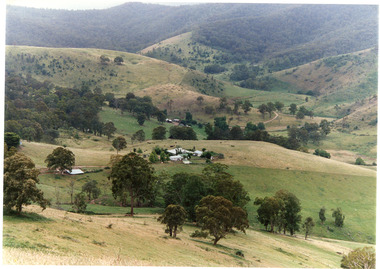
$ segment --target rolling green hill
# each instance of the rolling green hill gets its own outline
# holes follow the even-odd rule
[[[338,267],[343,253],[348,253],[351,249],[375,243],[376,172],[368,169],[282,148],[268,143],[243,141],[149,141],[128,146],[121,154],[125,154],[138,146],[146,155],[156,146],[169,148],[175,145],[187,148],[203,148],[224,154],[225,158],[219,162],[229,165],[228,172],[241,182],[247,190],[252,200],[256,197],[272,196],[278,189],[286,189],[296,194],[301,203],[303,220],[310,215],[317,223],[310,238],[305,242],[302,230],[293,237],[265,232],[255,217],[257,208],[251,200],[247,207],[251,227],[246,234],[238,233],[229,235],[214,247],[209,239],[191,239],[190,235],[197,227],[190,223],[186,224],[176,241],[164,235],[164,227],[155,220],[163,210],[161,197],[154,208],[136,208],[137,215],[133,218],[123,216],[130,209],[116,206],[110,190],[110,182],[107,178],[110,170],[100,168],[108,165],[110,156],[116,152],[109,151],[107,140],[94,142],[88,139],[80,143],[67,146],[76,155],[76,165],[89,172],[83,175],[67,176],[41,173],[39,186],[52,203],[52,207],[69,210],[70,197],[66,189],[70,180],[75,180],[75,193],[80,192],[82,185],[91,180],[96,180],[102,192],[99,199],[88,205],[87,210],[97,215],[80,215],[50,208],[42,212],[37,206],[30,206],[24,209],[27,213],[22,218],[5,214],[3,232],[4,260],[5,264],[63,264],[78,265],[82,264],[105,265],[205,266],[306,267]],[[56,146],[54,145],[23,141],[21,151],[28,156],[41,168],[45,166],[44,159]],[[199,173],[205,166],[204,161],[197,160],[194,156],[193,164],[187,165],[172,163],[152,165],[157,172],[166,171],[169,175],[180,172]],[[345,223],[342,229],[334,226],[329,209],[341,207],[345,216]],[[318,211],[323,206],[327,209],[326,221],[323,226],[318,219]],[[235,255],[237,250],[244,252],[244,258]],[[161,251],[165,248],[165,256]],[[107,228],[111,223],[113,228]]]

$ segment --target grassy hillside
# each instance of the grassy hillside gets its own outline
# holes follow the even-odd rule
[[[335,116],[340,117],[351,113],[346,111],[349,105],[377,94],[377,53],[376,49],[370,49],[362,51],[326,58],[293,68],[275,73],[274,77],[282,81],[295,86],[294,90],[304,93],[310,92],[317,97],[309,102],[306,106],[312,108],[315,113],[320,115]]]
[[[209,267],[213,266],[244,267],[339,267],[342,253],[347,253],[353,248],[362,247],[363,244],[341,241],[311,238],[306,241],[301,237],[293,237],[270,234],[249,229],[246,234],[238,233],[220,241],[219,245],[213,246],[209,239],[194,239],[189,236],[196,228],[192,225],[185,225],[177,240],[169,238],[164,234],[164,226],[156,222],[157,215],[142,215],[132,218],[125,217],[121,215],[107,216],[86,216],[50,209],[40,212],[39,208],[31,206],[26,209],[27,213],[24,217],[4,216],[4,237],[3,260],[4,264],[30,265],[34,264],[45,265],[82,265],[155,266],[196,266]],[[235,254],[239,250],[244,253],[244,257],[240,257]],[[105,228],[111,224],[113,228]],[[27,243],[24,238],[28,238]]]

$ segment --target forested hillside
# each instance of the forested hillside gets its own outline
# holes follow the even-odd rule
[[[279,70],[328,56],[351,52],[372,47],[377,44],[377,18],[378,12],[376,6],[338,5],[273,5],[251,4],[216,4],[169,6],[135,3],[129,3],[113,8],[102,10],[71,11],[35,9],[7,6],[7,45],[27,45],[57,47],[85,47],[109,49],[135,52],[155,43],[185,32],[194,31],[194,40],[211,47],[220,49],[230,56],[228,62],[246,60],[255,62],[268,61],[267,66],[270,70]]]

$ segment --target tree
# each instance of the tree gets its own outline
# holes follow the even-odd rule
[[[342,211],[341,208],[336,208],[338,209],[333,210],[332,217],[336,218],[335,219],[335,226],[339,227],[343,227],[345,216],[344,216]]]
[[[258,218],[259,222],[265,226],[266,230],[268,230],[268,225],[270,225],[270,232],[274,232],[274,227],[276,226],[279,219],[279,213],[281,208],[283,208],[283,201],[280,199],[276,197],[270,197],[260,198],[256,197],[254,203],[254,205],[259,205],[259,208],[257,210]]]
[[[261,104],[258,108],[260,113],[261,113],[263,118],[265,117],[265,113],[268,112],[268,108],[266,104]]]
[[[152,163],[156,163],[159,162],[158,156],[156,152],[154,151],[152,151],[149,157],[149,161]]]
[[[117,130],[116,127],[115,127],[113,122],[108,122],[104,125],[103,129],[103,133],[107,136],[108,141],[116,131]]]
[[[167,132],[165,127],[163,126],[159,126],[155,128],[154,127],[152,134],[152,139],[155,140],[162,140],[166,139],[166,132]]]
[[[272,117],[272,113],[276,108],[274,103],[270,102],[268,102],[267,105],[267,110],[270,115],[270,119]]]
[[[251,109],[252,105],[249,100],[245,100],[241,107],[242,107],[243,110],[246,115]]]
[[[276,109],[280,112],[281,112],[284,106],[284,104],[282,102],[276,101],[275,104],[274,103]]]
[[[112,191],[114,198],[120,197],[122,201],[122,205],[126,207],[126,195],[129,195],[130,199],[131,213],[132,217],[134,213],[133,210],[136,197],[140,197],[149,196],[153,189],[153,184],[155,179],[154,174],[154,170],[147,161],[140,157],[134,153],[130,153],[127,155],[123,156],[121,160],[115,163],[112,168],[109,178],[112,182]]]
[[[301,221],[301,216],[299,213],[301,210],[300,202],[298,198],[292,193],[286,190],[280,190],[276,192],[275,197],[276,197],[282,200],[284,204],[284,206],[281,210],[282,226],[278,229],[283,228],[285,234],[286,230],[290,230],[289,231],[292,236],[297,230],[298,232],[300,227],[299,224]]]
[[[297,105],[293,103],[291,104],[290,105],[289,110],[292,115],[296,115],[295,114],[297,111]]]
[[[296,119],[304,119],[305,115],[302,111],[298,111],[296,115]]]
[[[195,214],[195,207],[203,197],[207,194],[205,186],[201,176],[194,174],[184,173],[178,173],[173,175],[171,180],[166,183],[165,187],[165,191],[164,198],[166,207],[171,204],[176,204],[180,205],[184,207],[188,214],[188,218],[193,221],[196,219]]]
[[[311,217],[307,217],[304,223],[303,222],[303,227],[305,230],[305,240],[306,240],[308,235],[310,234],[312,230],[315,225],[315,224],[312,218]]]
[[[358,157],[355,162],[355,165],[365,165],[365,161],[360,157]]]
[[[202,96],[198,96],[196,100],[197,100],[199,106],[200,105],[203,103],[204,99]]]
[[[178,205],[174,205],[172,204],[167,206],[164,212],[157,220],[161,222],[162,224],[166,224],[167,229],[169,232],[170,236],[176,238],[177,232],[179,227],[181,227],[184,223],[186,219],[187,213],[185,209],[182,206]]]
[[[235,126],[231,128],[229,135],[230,135],[230,139],[235,140],[243,140],[244,137],[243,132],[240,126]]]
[[[328,135],[331,131],[330,124],[327,120],[323,120],[319,123],[321,124],[319,125],[322,131],[321,132],[323,136],[324,136]]]
[[[110,61],[110,59],[104,55],[102,55],[101,54],[100,59],[102,65],[107,65]]]
[[[358,248],[350,252],[346,255],[344,255],[341,261],[341,268],[356,269],[363,269],[361,268],[370,269],[375,269],[376,267],[376,256],[374,248],[370,247],[363,247],[362,249]]]
[[[127,147],[127,143],[124,137],[120,136],[116,138],[115,138],[112,143],[112,145],[117,151],[117,155],[118,154],[118,150],[119,151]]]
[[[121,65],[124,61],[122,57],[120,56],[118,56],[114,58],[114,62],[119,65]]]
[[[157,121],[161,123],[162,124],[164,123],[166,119],[166,115],[163,111],[159,111],[156,115],[157,119]]]
[[[137,121],[140,126],[142,126],[144,123],[146,119],[146,118],[145,114],[141,113],[138,113],[137,116]]]
[[[225,109],[228,103],[227,102],[227,98],[225,97],[221,97],[219,100],[219,110],[221,110]]]
[[[69,187],[68,185],[69,189],[68,192],[70,196],[70,204],[73,204],[74,192],[75,179],[71,179],[69,182]]]
[[[249,227],[246,211],[239,207],[234,207],[232,202],[220,196],[216,196],[208,195],[200,200],[199,205],[195,207],[197,223],[201,226],[202,231],[208,230],[209,234],[214,237],[213,244],[216,245],[218,241],[226,236],[234,228],[241,231],[245,233],[245,229]]]
[[[321,221],[322,225],[323,225],[326,219],[325,215],[325,211],[326,211],[325,207],[322,207],[319,212],[319,218]]]
[[[145,141],[145,132],[143,130],[139,130],[134,134],[133,134],[131,139],[133,140],[131,141],[135,141],[136,140],[140,142]]]
[[[85,194],[82,192],[75,195],[74,203],[72,207],[75,212],[77,213],[81,213],[85,212],[86,208],[87,207]]]
[[[177,126],[172,126],[169,131],[170,137],[172,139],[191,140],[197,140],[197,136],[195,132],[191,127]]]
[[[5,134],[4,132],[4,141],[7,145],[9,150],[12,147],[18,148],[20,144],[20,136],[15,133],[10,132],[6,132]]]
[[[73,152],[68,149],[61,147],[57,147],[59,148],[54,149],[52,153],[48,155],[45,161],[46,164],[47,162],[47,167],[50,169],[58,169],[62,174],[65,170],[69,170],[71,171],[73,166],[75,165],[75,156]]]
[[[15,207],[17,212],[21,213],[23,205],[28,205],[33,202],[39,204],[44,210],[49,203],[48,200],[45,199],[41,190],[37,188],[39,170],[35,168],[35,165],[30,158],[21,153],[16,153],[4,160],[3,195],[3,205],[9,210]]]
[[[99,196],[101,192],[99,188],[97,186],[97,181],[93,180],[86,183],[82,186],[82,192],[87,193],[88,197],[88,200],[97,199]]]

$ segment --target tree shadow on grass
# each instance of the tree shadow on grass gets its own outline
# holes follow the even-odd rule
[[[208,242],[197,239],[193,239],[193,238],[189,240],[191,240],[195,242],[200,243],[207,246],[206,248],[200,247],[207,251],[214,250],[218,251],[220,253],[230,256],[234,258],[240,259],[244,259],[244,255],[242,256],[236,253],[240,251],[242,254],[241,250],[233,248],[228,247],[220,244],[214,245],[213,242]]]
[[[7,221],[18,222],[49,222],[53,221],[52,219],[42,216],[37,213],[31,212],[23,212],[19,213],[15,211],[11,210],[6,210],[4,209],[3,215],[3,219]]]

